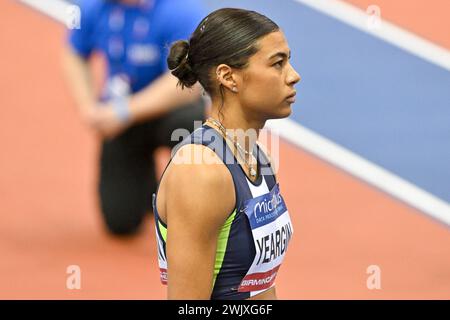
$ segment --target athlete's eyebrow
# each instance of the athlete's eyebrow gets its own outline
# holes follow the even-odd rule
[[[269,57],[269,60],[277,56],[282,57],[280,58],[285,58],[289,59],[291,56],[291,52],[290,49],[288,53],[280,51],[281,52],[277,52],[273,54]]]

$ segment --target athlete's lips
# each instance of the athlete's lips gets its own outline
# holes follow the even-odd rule
[[[289,103],[294,103],[295,101],[296,91],[295,91],[286,97],[286,101],[291,102]]]

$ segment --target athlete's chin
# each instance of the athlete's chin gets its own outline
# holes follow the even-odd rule
[[[279,119],[286,118],[290,116],[292,112],[292,109],[290,104],[283,104],[277,109],[277,113],[275,114],[273,114],[272,119]]]

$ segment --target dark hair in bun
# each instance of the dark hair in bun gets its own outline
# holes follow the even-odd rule
[[[188,42],[184,40],[179,40],[172,44],[169,55],[167,59],[167,63],[171,73],[179,79],[179,84],[183,87],[192,87],[198,80],[197,76],[193,70],[189,63],[189,57],[188,55],[190,46]]]
[[[241,69],[247,66],[249,58],[258,51],[257,40],[268,34],[279,30],[278,25],[265,16],[254,11],[232,8],[224,8],[212,12],[200,22],[189,41],[181,40],[174,42],[171,47],[167,62],[172,74],[178,78],[182,87],[192,87],[198,80],[207,93],[214,96],[220,92],[223,99],[223,86],[218,86],[212,71],[220,64],[226,64],[232,68]]]

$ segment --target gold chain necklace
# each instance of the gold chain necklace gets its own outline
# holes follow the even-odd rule
[[[256,176],[257,173],[255,167],[254,169],[254,165],[247,161],[246,156],[253,157],[253,153],[246,150],[236,141],[236,143],[230,136],[227,131],[225,127],[217,120],[211,117],[209,117],[206,121],[212,123],[217,126],[220,130],[225,136],[227,138],[233,143],[240,152],[244,154],[245,155],[240,157],[243,158],[244,162],[249,169],[250,173],[250,175],[252,178]]]

